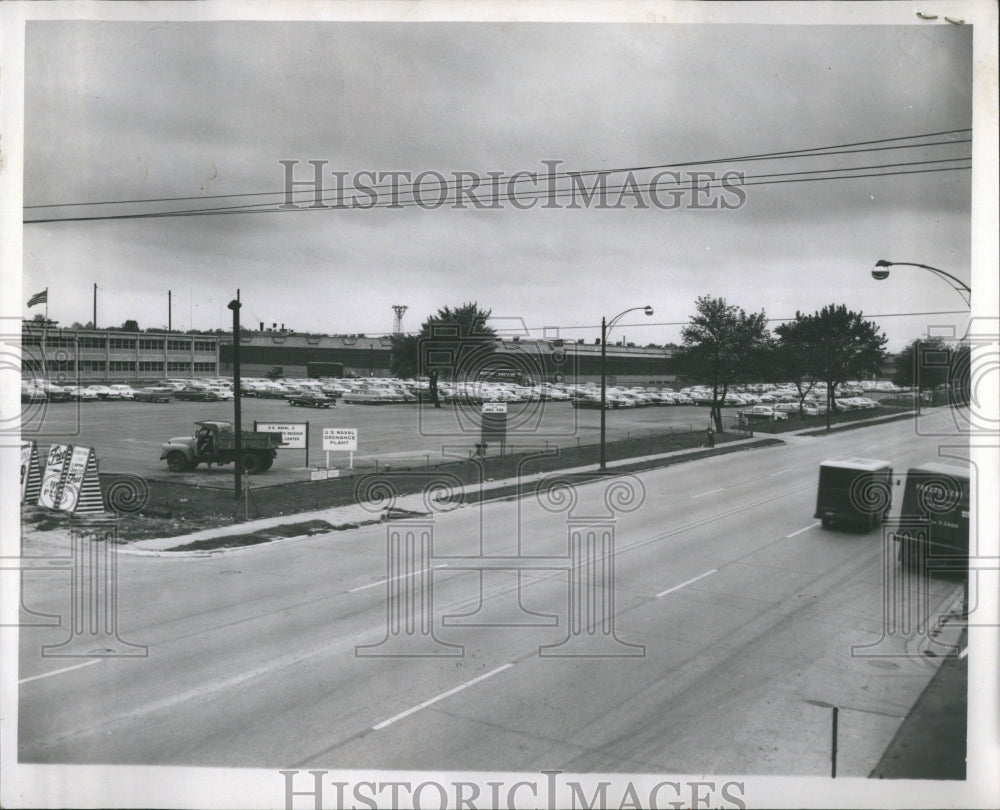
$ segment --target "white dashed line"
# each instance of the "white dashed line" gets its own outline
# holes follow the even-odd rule
[[[372,727],[373,730],[379,730],[397,721],[413,714],[431,705],[474,685],[507,669],[513,667],[513,663],[507,663],[454,688],[438,695],[384,721]]]
[[[18,681],[19,685],[29,682],[53,676],[99,663],[104,659],[96,658],[82,663],[61,669],[25,678]]]
[[[357,587],[348,591],[349,594],[370,588],[384,585],[389,582],[405,578],[424,573],[441,568],[447,567],[447,564],[440,564],[429,568],[387,579],[383,579],[376,582]]]
[[[718,569],[712,569],[704,573],[673,587],[656,594],[656,598],[659,598],[668,594],[684,588],[684,587],[693,583],[718,571]]]
[[[821,523],[815,523],[804,528],[790,534],[786,535],[786,539],[791,538],[817,527],[821,525]]]

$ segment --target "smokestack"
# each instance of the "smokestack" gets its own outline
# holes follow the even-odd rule
[[[259,330],[260,332],[264,332],[264,322],[259,322]]]

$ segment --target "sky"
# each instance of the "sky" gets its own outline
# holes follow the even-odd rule
[[[23,298],[48,287],[50,316],[65,326],[90,321],[95,282],[100,327],[135,319],[142,328],[166,326],[169,289],[174,329],[230,327],[228,303],[240,289],[243,324],[278,323],[298,331],[383,334],[392,330],[395,304],[407,305],[402,328],[411,332],[440,307],[474,301],[497,317],[497,328],[593,341],[601,321],[631,307],[652,306],[655,315],[626,314],[612,337],[639,344],[677,342],[699,296],[710,295],[778,320],[838,303],[875,318],[895,352],[933,326],[964,330],[965,315],[882,315],[965,311],[963,299],[932,273],[901,266],[880,283],[869,275],[876,259],[927,264],[970,282],[970,143],[972,120],[972,27],[949,25],[648,25],[560,23],[133,22],[31,21],[25,37],[25,220],[80,218],[257,204],[257,213],[40,222],[24,225]],[[313,177],[309,160],[320,161],[331,194],[336,171],[353,180],[362,172],[502,173],[560,171],[610,170],[706,161],[877,141],[910,148],[760,161],[728,161],[679,169],[753,175],[825,170],[808,181],[745,185],[743,198],[715,189],[698,201],[689,189],[675,208],[626,197],[620,207],[560,203],[521,211],[507,199],[495,210],[425,206],[323,209],[280,210],[287,160],[297,181]],[[837,180],[847,168],[868,175],[907,170],[916,173]],[[893,162],[918,165],[860,170]],[[608,175],[611,187],[627,175]]]

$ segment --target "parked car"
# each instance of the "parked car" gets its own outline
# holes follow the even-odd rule
[[[69,393],[71,398],[80,401],[95,401],[99,398],[96,392],[87,387],[79,386],[69,386],[65,388]]]
[[[114,391],[115,398],[126,400],[134,399],[135,391],[130,384],[115,384],[108,387],[113,393]]]
[[[152,402],[169,402],[173,399],[175,391],[171,388],[167,387],[152,386],[143,388],[135,392],[133,397],[135,401]]]
[[[819,415],[820,411],[816,406],[809,403],[803,403],[801,407],[796,403],[780,403],[774,406],[774,411],[789,414],[800,414],[812,416]]]
[[[48,402],[64,402],[71,400],[71,395],[68,389],[54,384],[47,381],[41,381],[36,384],[36,390],[40,391]]]
[[[789,419],[788,414],[778,409],[779,406],[763,405],[756,405],[739,411],[739,416],[750,422],[782,421]]]
[[[30,384],[21,382],[21,403],[28,403],[45,402],[47,398],[45,392]]]
[[[93,384],[87,387],[87,390],[91,391],[101,400],[105,400],[113,398],[117,398],[112,395],[111,389],[106,386],[98,384]]]
[[[336,401],[321,393],[309,391],[304,391],[300,393],[289,395],[287,401],[290,406],[296,406],[322,408],[330,408]]]
[[[178,400],[199,401],[218,401],[219,398],[217,394],[209,389],[193,386],[187,386],[185,388],[175,391],[173,397]]]

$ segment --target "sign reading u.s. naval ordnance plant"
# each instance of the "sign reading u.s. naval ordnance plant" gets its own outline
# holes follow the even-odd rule
[[[323,449],[326,451],[357,451],[358,432],[356,428],[323,428]]]

